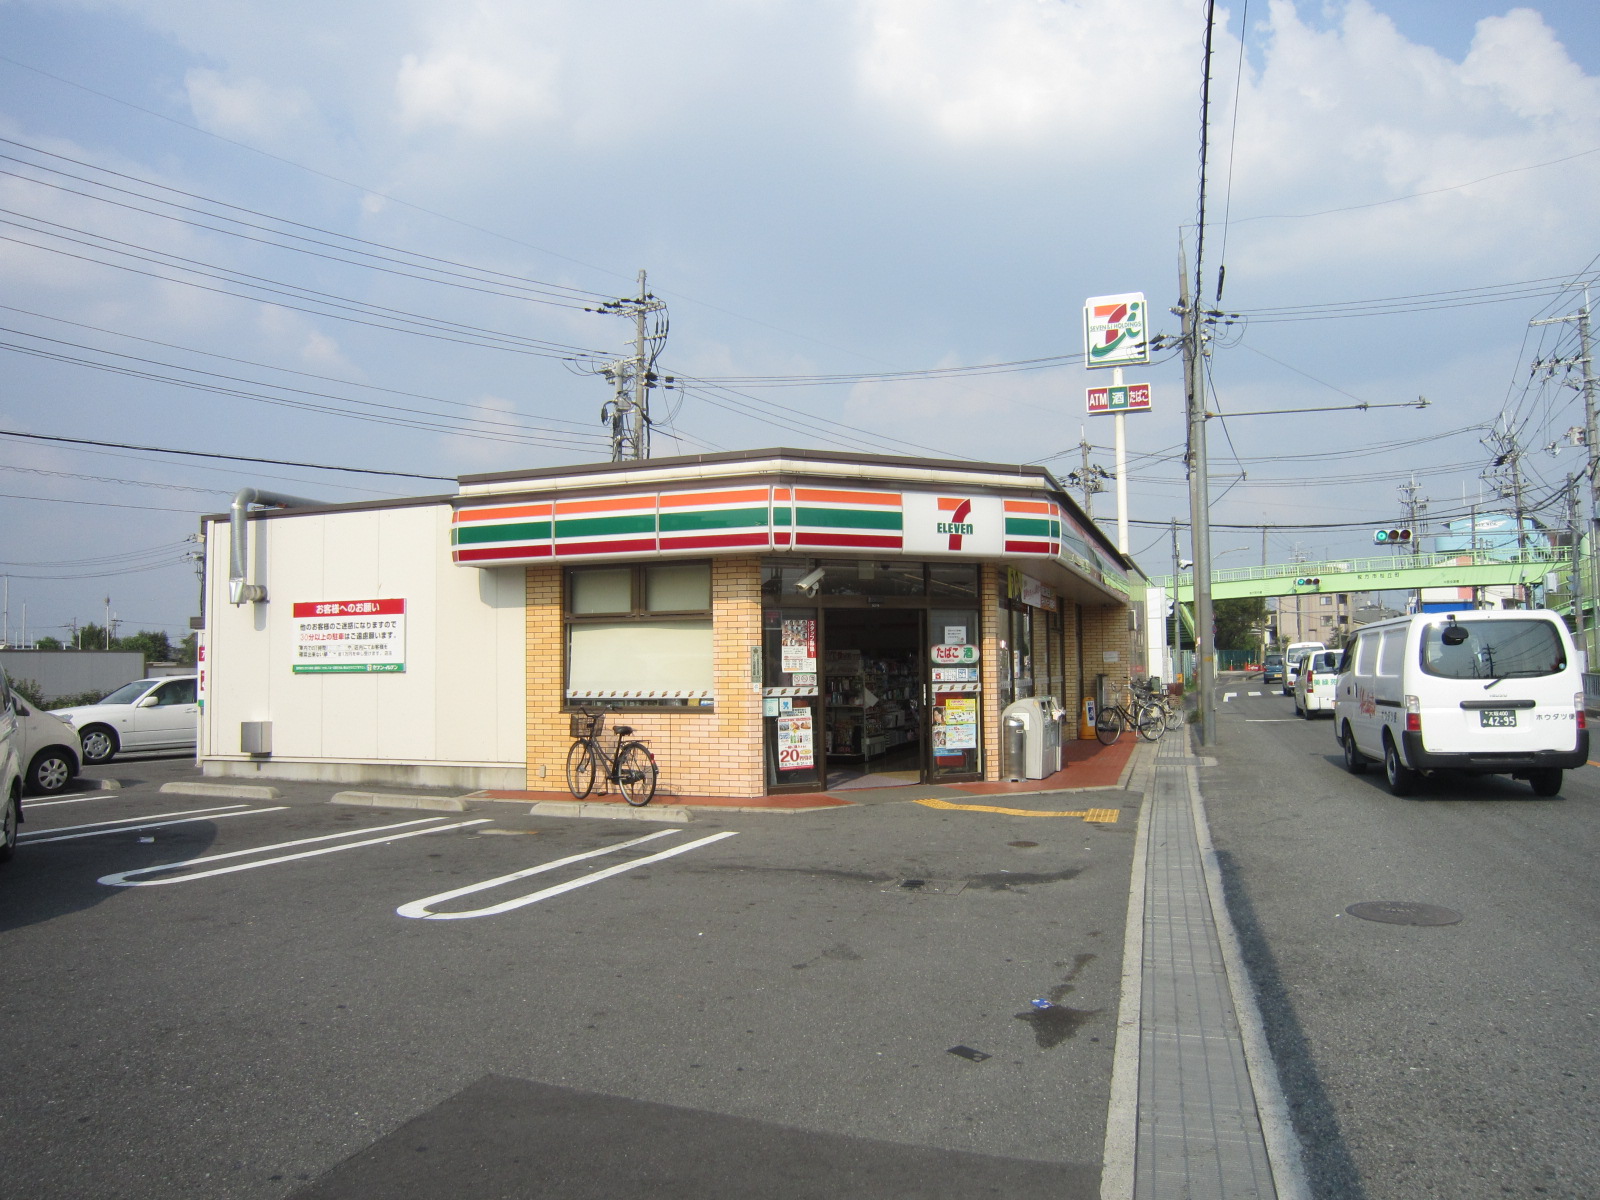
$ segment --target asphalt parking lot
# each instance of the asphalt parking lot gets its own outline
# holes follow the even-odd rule
[[[201,780],[188,757],[124,757],[89,773],[122,784],[30,805],[17,858],[0,876],[0,919],[8,976],[2,1069],[33,1084],[0,1100],[10,1138],[0,1154],[8,1184],[31,1196],[437,1196],[446,1179],[459,1194],[662,1195],[971,1195],[975,1179],[1013,1196],[1097,1196],[1138,792],[1093,792],[1118,819],[1093,823],[1055,813],[1082,809],[1082,795],[1005,799],[1028,816],[890,802],[808,813],[696,813],[685,823],[531,816],[528,805],[470,801],[458,812],[329,804],[337,786],[272,782],[277,798],[197,796],[159,790]]]

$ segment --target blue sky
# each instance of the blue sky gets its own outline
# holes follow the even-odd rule
[[[563,0],[255,5],[222,0],[0,3],[1,430],[445,477],[435,480],[255,464],[0,436],[0,570],[8,579],[10,637],[34,637],[115,612],[123,627],[185,632],[198,593],[184,538],[243,485],[332,500],[450,492],[455,474],[602,460],[600,360],[625,352],[630,326],[584,308],[633,291],[640,268],[671,311],[664,370],[703,382],[657,399],[657,454],[797,445],[1077,467],[1081,437],[1109,469],[1111,429],[1084,412],[1081,305],[1091,295],[1143,290],[1159,316],[1177,300],[1179,238],[1195,221],[1203,5],[1197,0],[812,0],[688,0],[672,6]],[[1430,407],[1223,418],[1209,423],[1218,566],[1257,560],[1261,536],[1224,527],[1271,522],[1270,559],[1370,554],[1370,526],[1394,524],[1411,474],[1438,520],[1494,499],[1483,437],[1501,416],[1520,444],[1529,503],[1550,505],[1580,458],[1562,439],[1583,413],[1565,374],[1533,380],[1532,361],[1573,356],[1574,327],[1529,322],[1576,312],[1598,256],[1592,198],[1600,181],[1600,29],[1591,3],[1257,1],[1229,7],[1214,50],[1205,275],[1208,301],[1226,264],[1222,309],[1241,314],[1212,353],[1213,407],[1225,414],[1429,400]],[[1129,418],[1131,550],[1154,573],[1169,559],[1162,522],[1186,515],[1178,362],[1151,364],[1157,411]],[[862,375],[1014,363],[1030,369],[872,381]],[[1096,518],[1115,524],[1110,491],[1095,499]]]

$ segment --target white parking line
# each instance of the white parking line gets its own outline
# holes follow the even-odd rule
[[[679,832],[675,830],[668,830],[547,863],[405,904],[395,910],[403,917],[437,920],[467,919],[504,913],[566,892],[647,864],[653,863],[735,835],[737,831],[727,831],[594,872],[589,875],[484,908],[444,913],[430,912],[431,906],[588,859],[605,855]]]
[[[25,805],[26,809],[30,811],[40,808],[58,805],[80,803],[98,800],[119,798],[114,791],[106,790],[68,799],[48,800],[26,800]]]
[[[219,819],[226,816],[247,815],[248,805],[232,805],[179,811],[97,822],[21,834],[18,840],[34,844],[123,832],[132,832],[165,824],[177,824],[192,821]],[[276,808],[249,811],[280,811]],[[161,818],[182,818],[164,822]]]
[[[133,887],[158,886],[189,881],[371,845],[382,844],[409,837],[490,823],[490,818],[442,824],[447,818],[433,817],[313,837],[142,868],[101,877],[98,882],[106,886]],[[136,881],[134,877],[287,848],[424,824],[431,827],[354,842],[197,872],[172,878]]]

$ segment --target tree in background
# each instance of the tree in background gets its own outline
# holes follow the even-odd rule
[[[176,660],[177,654],[166,632],[142,630],[130,636],[112,639],[112,649],[124,651],[136,651],[142,653],[147,662],[172,662]]]
[[[1217,600],[1213,607],[1217,650],[1258,651],[1261,645],[1260,632],[1266,621],[1266,600],[1260,596]]]

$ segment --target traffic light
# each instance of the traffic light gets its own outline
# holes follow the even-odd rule
[[[1374,530],[1374,544],[1405,544],[1410,543],[1413,537],[1413,531],[1408,528],[1392,528]]]
[[[1295,580],[1295,587],[1311,587],[1315,588],[1320,587],[1320,577],[1300,577]]]

